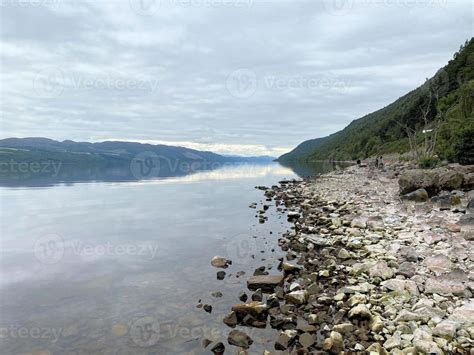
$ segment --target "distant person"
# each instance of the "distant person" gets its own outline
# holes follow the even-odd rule
[[[375,167],[378,168],[379,164],[379,158],[377,157],[375,161]]]
[[[361,162],[361,161],[359,158],[357,161],[357,164],[360,168]]]
[[[379,158],[378,164],[381,169],[383,169],[384,165],[383,158],[381,155]]]

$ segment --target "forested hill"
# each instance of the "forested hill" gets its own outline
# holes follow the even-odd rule
[[[409,150],[409,144],[406,132],[406,126],[419,130],[423,123],[422,109],[433,106],[429,113],[429,119],[434,119],[437,111],[435,105],[428,94],[432,88],[436,88],[440,98],[438,104],[439,110],[446,110],[446,122],[440,127],[437,149],[437,153],[440,158],[454,161],[469,162],[473,157],[466,156],[470,151],[469,147],[474,139],[474,38],[470,38],[454,55],[452,60],[423,85],[405,95],[389,105],[379,110],[354,121],[342,130],[330,136],[304,142],[292,151],[280,157],[279,161],[288,161],[297,160],[304,161],[323,160],[333,158],[340,160],[355,159],[388,153],[402,153]]]

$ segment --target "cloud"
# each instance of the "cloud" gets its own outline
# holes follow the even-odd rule
[[[105,1],[53,0],[7,0],[2,2],[1,57],[2,136],[45,136],[55,139],[96,140],[119,137],[123,140],[167,142],[224,153],[279,155],[306,139],[328,135],[346,126],[351,121],[388,104],[420,84],[448,61],[463,41],[472,36],[472,15],[470,2],[435,0],[410,1],[406,0],[316,1],[224,0],[125,0]]]

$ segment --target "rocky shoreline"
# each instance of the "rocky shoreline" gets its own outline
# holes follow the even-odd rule
[[[274,201],[278,211],[284,214],[294,226],[277,242],[287,254],[281,261],[278,274],[269,275],[263,268],[257,269],[247,282],[250,294],[240,294],[241,304],[236,304],[224,319],[225,324],[235,329],[229,333],[228,343],[240,347],[240,354],[251,353],[252,338],[245,333],[246,327],[271,327],[280,331],[273,349],[268,349],[264,354],[329,354],[352,353],[398,354],[474,354],[474,277],[473,192],[459,190],[472,188],[474,167],[453,167],[421,172],[408,164],[395,162],[381,169],[355,166],[303,181],[286,181],[270,188],[260,187],[269,202]],[[223,353],[226,347],[221,342],[212,348],[213,353]],[[261,223],[265,222],[264,207],[258,215]]]

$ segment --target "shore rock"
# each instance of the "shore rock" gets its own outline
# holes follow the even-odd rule
[[[211,263],[212,266],[220,268],[227,268],[232,262],[223,257],[217,256],[216,256],[212,258]]]
[[[262,275],[258,276],[251,276],[247,282],[248,289],[256,291],[258,289],[269,292],[273,292],[276,287],[282,285],[284,280],[283,275]]]
[[[412,201],[417,202],[425,202],[429,200],[429,196],[427,191],[423,188],[421,188],[411,192],[403,195],[400,197],[404,200]]]
[[[229,344],[241,347],[245,349],[249,348],[253,341],[247,334],[241,331],[237,330],[233,330],[229,333],[228,338],[228,340]]]

